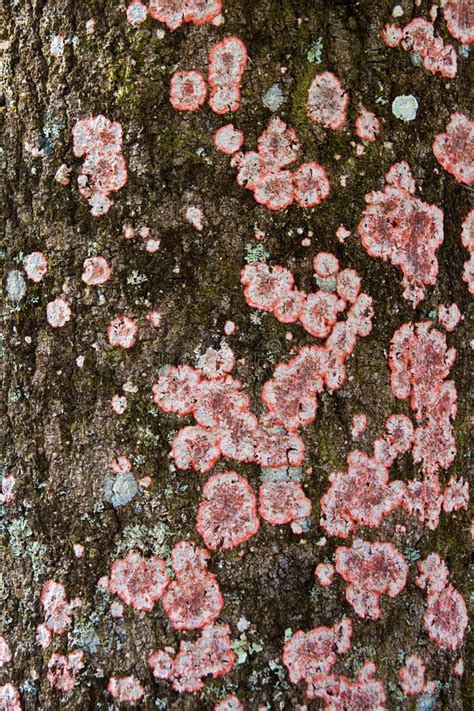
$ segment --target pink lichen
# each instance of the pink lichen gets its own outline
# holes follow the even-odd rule
[[[427,588],[427,605],[423,620],[423,624],[430,638],[441,648],[454,650],[461,646],[468,621],[466,605],[462,596],[454,586],[448,582],[449,572],[445,564],[437,554],[432,554],[425,559],[417,563],[420,574],[415,582],[422,589]]]
[[[110,401],[112,411],[116,414],[121,415],[125,412],[128,404],[126,396],[121,396],[115,393],[111,399],[111,403]]]
[[[0,707],[2,711],[21,711],[21,700],[20,695],[17,689],[10,683],[6,683],[6,684],[0,687]]]
[[[363,246],[370,256],[385,260],[389,259],[394,266],[399,266],[403,273],[404,298],[412,302],[414,309],[425,296],[425,286],[435,284],[438,273],[438,264],[435,253],[444,240],[443,221],[443,212],[437,207],[423,202],[412,195],[410,190],[412,178],[409,168],[406,164],[395,164],[386,175],[386,184],[384,190],[369,193],[364,197],[367,205],[357,229]]]
[[[214,707],[214,711],[244,711],[244,707],[240,701],[236,696],[231,694],[227,696],[219,702],[216,703]]]
[[[83,662],[84,654],[83,650],[76,650],[69,653],[65,656],[54,653],[51,657],[48,663],[48,670],[47,677],[50,685],[64,693],[70,691],[74,688],[76,681],[76,673],[85,667]]]
[[[463,223],[462,228],[461,240],[464,247],[467,249],[470,254],[470,259],[464,262],[464,267],[462,279],[468,284],[469,292],[474,295],[474,210],[471,210],[466,217]]]
[[[360,413],[353,415],[352,420],[351,432],[351,436],[355,439],[359,437],[364,433],[367,428],[368,420],[366,413]]]
[[[452,174],[457,182],[469,185],[474,184],[474,123],[464,114],[458,112],[452,114],[444,132],[435,136],[432,148],[437,160],[446,171]]]
[[[38,645],[43,649],[48,648],[51,641],[52,636],[51,631],[43,624],[37,625],[36,631],[35,640]]]
[[[334,566],[330,563],[319,563],[316,567],[314,574],[317,579],[322,587],[326,587],[331,586],[334,577],[335,571]]]
[[[467,509],[469,504],[469,482],[463,479],[464,478],[458,479],[451,477],[444,492],[443,499],[443,508],[446,513],[449,513],[463,509]]]
[[[42,252],[33,252],[25,256],[23,263],[23,266],[28,278],[37,283],[41,281],[47,272],[48,264],[46,257]]]
[[[305,494],[300,482],[292,481],[264,481],[260,487],[259,492],[259,512],[261,517],[272,525],[296,524],[309,518],[312,508],[312,502]],[[294,532],[299,532],[297,528]]]
[[[350,648],[352,629],[352,624],[349,617],[345,617],[339,622],[330,627],[323,626],[315,628],[307,632],[297,631],[284,645],[282,660],[288,670],[290,681],[295,684],[302,680],[306,682],[308,699],[314,698],[314,686],[320,676],[328,673],[337,661],[337,655],[346,653]]]
[[[453,303],[449,308],[443,305],[438,305],[438,320],[440,324],[446,331],[451,332],[455,330],[460,321],[462,316],[457,304]]]
[[[408,570],[408,566],[404,558],[398,550],[391,543],[375,542],[371,543],[358,539],[353,541],[352,548],[340,547],[336,548],[336,570],[349,585],[346,590],[346,599],[358,616],[364,618],[379,619],[380,615],[379,598],[381,594],[386,594],[390,597],[396,597],[405,587]]]
[[[294,198],[299,205],[306,208],[316,206],[328,197],[330,190],[330,183],[325,169],[320,165],[314,161],[302,164],[293,174]]]
[[[330,72],[324,72],[315,76],[310,86],[308,93],[307,112],[310,120],[332,130],[338,130],[347,122],[347,115],[346,111],[349,102],[349,98],[346,91],[337,76]]]
[[[395,24],[391,23],[385,25],[381,31],[381,35],[384,42],[388,47],[393,48],[397,47],[401,42],[403,36],[402,29]]]
[[[61,634],[67,630],[71,624],[73,611],[77,607],[82,603],[77,599],[68,602],[66,595],[66,591],[63,585],[52,580],[47,580],[44,585],[41,592],[40,599],[44,612],[44,625],[51,633],[57,635]]]
[[[61,328],[71,319],[72,315],[71,309],[67,301],[60,297],[56,297],[53,301],[49,302],[46,307],[46,314],[48,323],[54,328]]]
[[[402,481],[389,481],[389,467],[392,460],[379,461],[376,456],[371,457],[358,450],[348,452],[347,459],[348,467],[347,472],[336,472],[330,475],[330,488],[321,499],[321,525],[328,534],[346,538],[359,524],[375,528],[379,526],[383,518],[402,503],[405,487]]]
[[[112,204],[109,196],[111,192],[117,191],[127,183],[127,173],[125,159],[122,153],[122,128],[120,123],[111,121],[101,114],[78,121],[72,129],[73,141],[73,152],[76,157],[85,157],[78,181],[79,190],[89,203],[92,215],[99,216],[106,214]]]
[[[456,356],[456,349],[448,349],[445,335],[431,327],[430,321],[415,324],[405,324],[396,331],[391,342],[389,361],[393,394],[400,399],[410,398],[410,405],[418,425],[415,431],[413,454],[414,460],[422,463],[424,478],[421,482],[409,482],[403,504],[410,514],[415,515],[433,529],[438,525],[442,501],[438,472],[440,468],[448,469],[456,453],[456,445],[453,433],[452,420],[456,414],[457,392],[453,381],[446,380]]]
[[[243,132],[235,128],[234,124],[230,123],[216,130],[214,137],[214,143],[217,149],[224,154],[231,155],[235,153],[240,149],[244,142],[244,136]]]
[[[6,640],[3,636],[0,636],[0,669],[9,663],[12,659],[12,653],[10,648]]]
[[[207,94],[207,86],[204,78],[200,72],[196,71],[178,71],[173,74],[170,84],[170,102],[174,109],[181,111],[196,111],[204,104]]]
[[[198,232],[202,232],[204,228],[204,214],[201,208],[194,206],[188,206],[185,211],[185,217],[186,221],[194,227]]]
[[[184,22],[192,22],[193,24],[200,25],[211,22],[219,16],[222,10],[222,0],[150,0],[148,9],[150,16],[159,21],[165,23],[170,30],[175,30],[181,26]]]
[[[319,338],[326,338],[330,333],[337,320],[338,314],[345,310],[346,306],[346,302],[338,297],[334,294],[320,290],[316,292],[308,295],[301,311],[300,320],[305,330],[313,336]]]
[[[136,552],[131,552],[123,559],[118,559],[112,564],[109,585],[109,591],[116,594],[127,604],[138,610],[148,612],[152,610],[157,600],[161,598],[169,581],[169,577],[166,571],[166,562],[158,557],[146,559]]]
[[[335,255],[327,252],[318,252],[313,259],[313,267],[315,272],[319,277],[324,278],[337,275],[339,271],[339,262]]]
[[[325,702],[324,711],[344,711],[348,710],[381,711],[385,708],[386,695],[383,683],[375,679],[376,666],[373,662],[367,661],[358,672],[356,680],[352,681],[345,676],[321,675],[314,680],[311,696],[308,691],[308,698],[320,698]]]
[[[416,695],[421,694],[425,686],[425,666],[421,658],[417,655],[411,655],[406,658],[403,666],[399,671],[400,684],[404,693],[408,695]]]
[[[127,20],[131,25],[136,26],[140,25],[145,21],[147,17],[148,11],[147,7],[139,0],[134,0],[126,7],[126,14]]]
[[[441,9],[442,7],[449,33],[461,43],[468,45],[474,42],[474,7],[471,0],[440,0]]]
[[[241,271],[241,284],[245,286],[244,292],[244,296],[249,306],[266,311],[271,311],[276,305],[281,298],[291,291],[294,283],[294,278],[290,271],[280,266],[269,267],[266,263],[258,263],[253,265],[248,265]]]
[[[207,547],[212,550],[233,548],[246,541],[257,533],[259,526],[256,497],[247,481],[241,476],[234,472],[226,472],[216,474],[209,478],[203,489],[203,498],[198,509],[196,523],[196,529],[203,539]]]
[[[220,457],[221,453],[220,446],[220,434],[210,431],[198,426],[189,426],[184,428],[178,433],[173,441],[173,457],[178,468],[185,470],[191,468],[202,473],[206,473],[212,469]]]
[[[111,274],[111,270],[107,261],[104,257],[98,256],[96,257],[91,257],[86,259],[83,266],[84,270],[81,276],[81,278],[87,285],[92,286],[104,284],[110,279]]]
[[[208,78],[210,89],[209,107],[217,114],[223,114],[236,111],[240,105],[240,87],[242,78],[247,62],[247,49],[241,39],[235,36],[228,36],[211,48],[209,55]]]
[[[414,53],[420,57],[424,68],[432,74],[440,73],[445,78],[455,78],[457,71],[457,57],[455,48],[451,45],[444,45],[442,38],[434,34],[434,24],[423,18],[417,17],[404,27],[400,29],[393,25],[386,25],[382,34],[386,46],[394,47],[400,45],[404,51]]]
[[[355,122],[355,130],[358,137],[362,140],[368,142],[375,142],[380,131],[381,125],[379,120],[374,113],[362,108]]]
[[[3,475],[1,480],[0,505],[4,505],[12,502],[15,496],[16,479],[13,474]]]
[[[164,650],[153,652],[148,658],[148,664],[157,680],[165,680],[172,681],[174,689],[179,692],[193,693],[201,690],[204,685],[204,678],[208,676],[219,677],[229,672],[235,664],[235,654],[231,648],[230,629],[227,625],[207,625],[195,642],[181,640],[179,652],[174,657],[174,650],[168,647]]]
[[[235,365],[235,357],[233,351],[227,345],[222,344],[219,349],[210,347],[197,359],[196,364],[198,370],[207,378],[211,380],[219,378],[224,375],[231,373]]]
[[[215,620],[219,615],[223,606],[223,598],[215,576],[207,570],[207,561],[210,555],[205,549],[197,547],[191,542],[182,542],[174,546],[171,555],[173,569],[176,577],[169,585],[162,598],[162,605],[174,628],[180,630],[189,630],[202,628]]]
[[[328,197],[330,190],[329,180],[323,167],[314,161],[302,164],[293,173],[286,168],[297,159],[300,149],[297,133],[278,117],[273,117],[258,140],[258,152],[252,151],[235,153],[230,164],[238,169],[237,183],[254,192],[256,201],[273,210],[282,210],[291,205],[294,200],[303,207],[307,208],[315,206]]]
[[[157,311],[151,311],[147,313],[146,317],[148,321],[153,328],[159,328],[162,324],[162,319],[163,317],[161,313]]]
[[[145,692],[142,686],[134,676],[125,676],[127,677],[110,678],[107,686],[107,690],[117,704],[128,704],[133,705],[139,701],[143,696]]]
[[[119,316],[110,321],[107,331],[107,335],[110,345],[123,348],[128,349],[134,346],[136,342],[136,335],[138,330],[138,326],[135,321],[128,317],[124,316]]]

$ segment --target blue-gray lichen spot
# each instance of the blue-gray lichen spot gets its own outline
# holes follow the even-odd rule
[[[271,86],[263,96],[263,105],[267,108],[272,111],[277,111],[281,107],[285,100],[283,93],[282,88],[280,84],[276,83]]]
[[[105,476],[104,485],[104,498],[115,507],[126,505],[136,496],[139,490],[136,481],[131,473],[119,473],[115,476],[109,475]]]

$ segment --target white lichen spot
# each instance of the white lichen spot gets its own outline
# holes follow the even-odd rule
[[[20,302],[24,298],[26,291],[26,283],[20,271],[16,270],[11,270],[8,275],[6,282],[6,294],[8,299],[13,302]]]
[[[411,95],[401,95],[396,97],[392,103],[392,112],[396,118],[406,122],[414,120],[416,117],[419,105],[415,96]]]
[[[50,45],[50,54],[55,57],[61,57],[64,52],[64,37],[61,35],[55,35],[51,38]]]

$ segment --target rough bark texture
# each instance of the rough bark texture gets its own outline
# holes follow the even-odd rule
[[[453,373],[460,397],[455,429],[458,452],[453,466],[442,477],[467,476],[470,454],[469,296],[460,276],[467,255],[460,242],[460,226],[469,208],[469,191],[441,169],[430,150],[433,136],[443,130],[453,110],[469,111],[469,59],[460,59],[457,78],[451,82],[412,66],[406,53],[385,48],[378,32],[391,15],[393,3],[383,0],[259,0],[226,0],[224,27],[185,25],[173,33],[151,19],[137,29],[127,23],[121,3],[103,0],[5,0],[1,39],[3,219],[5,273],[21,267],[22,255],[41,249],[49,259],[49,273],[39,285],[29,282],[21,303],[6,302],[4,318],[4,386],[5,471],[16,475],[17,494],[0,519],[0,591],[2,626],[15,658],[0,671],[0,685],[10,681],[21,691],[24,709],[107,709],[112,703],[105,690],[109,676],[135,674],[147,691],[138,708],[209,709],[226,693],[236,692],[247,708],[295,708],[307,702],[303,687],[291,685],[280,659],[285,632],[331,623],[349,611],[340,578],[327,590],[315,584],[314,565],[330,559],[340,541],[330,538],[320,547],[319,502],[332,471],[344,468],[352,414],[367,411],[370,425],[359,446],[369,446],[391,412],[409,412],[408,404],[396,401],[390,390],[387,353],[393,332],[404,322],[425,320],[438,304],[456,302],[466,318],[447,341],[459,350]],[[238,280],[248,245],[255,248],[254,226],[266,232],[265,246],[271,262],[291,268],[301,288],[312,289],[312,259],[317,249],[335,252],[343,266],[357,269],[377,311],[372,335],[358,342],[348,367],[349,379],[339,391],[320,396],[317,420],[303,431],[307,451],[304,465],[314,468],[306,489],[313,502],[312,527],[303,537],[263,522],[257,537],[233,551],[213,554],[209,569],[216,573],[226,602],[220,619],[229,624],[237,641],[240,617],[252,623],[240,645],[247,658],[225,677],[207,681],[202,694],[180,696],[166,683],[155,683],[145,661],[150,652],[184,638],[172,629],[159,606],[145,616],[126,606],[123,621],[109,616],[109,601],[97,589],[97,579],[109,573],[112,560],[135,544],[152,551],[158,527],[166,526],[166,547],[186,538],[196,539],[195,518],[202,482],[200,474],[176,471],[169,456],[171,439],[182,423],[152,406],[151,387],[162,364],[194,363],[195,354],[221,342],[225,320],[233,319],[239,328],[229,341],[240,362],[236,369],[258,412],[261,385],[291,350],[285,332],[292,331],[297,345],[306,342],[302,330],[267,317],[253,323]],[[208,50],[220,37],[233,33],[245,40],[251,61],[242,86],[242,105],[235,120],[252,147],[271,116],[261,97],[276,81],[282,85],[285,100],[278,113],[299,132],[305,160],[317,159],[329,169],[332,196],[315,209],[270,213],[237,184],[228,157],[215,152],[211,135],[225,122],[206,107],[194,115],[173,111],[168,100],[169,79],[175,68],[206,70]],[[394,600],[384,597],[382,618],[376,622],[354,621],[353,646],[337,668],[352,678],[363,659],[373,658],[386,685],[388,709],[413,709],[417,703],[401,694],[397,674],[403,653],[421,653],[430,678],[441,682],[434,709],[468,709],[473,702],[467,678],[452,675],[456,655],[436,648],[422,627],[423,597],[414,585],[414,560],[436,550],[448,563],[454,583],[467,600],[469,543],[467,511],[442,517],[436,532],[429,531],[399,509],[376,530],[363,530],[366,539],[393,540],[411,561],[408,588]],[[334,236],[340,222],[355,231],[368,191],[381,188],[389,165],[402,158],[410,162],[421,198],[445,210],[445,240],[438,252],[440,277],[415,312],[402,298],[400,270],[368,256],[355,235],[341,246]],[[71,128],[78,119],[100,113],[122,123],[129,178],[106,217],[94,218],[76,187],[75,171],[67,188],[53,180],[61,163],[80,168],[71,151]],[[306,92],[314,74],[324,69],[336,71],[350,92],[349,125],[335,134],[309,124],[305,111]],[[48,577],[64,583],[69,595],[84,600],[69,634],[58,637],[45,653],[35,642],[35,628],[42,620],[39,591]],[[152,487],[126,506],[115,508],[104,500],[103,485],[111,455],[133,455],[136,478],[151,476]],[[85,650],[85,666],[75,691],[63,697],[46,681],[47,663],[52,651],[64,652],[76,645]],[[383,121],[381,138],[360,158],[355,157],[350,131],[360,103],[375,111]],[[110,319],[125,312],[140,324],[139,343],[129,351],[109,347],[105,333]],[[84,259],[99,253],[111,262],[113,277],[104,287],[88,288],[80,281]],[[122,236],[123,224],[149,224],[161,240],[161,250],[152,256]],[[45,304],[63,291],[72,305],[74,318],[63,329],[51,330],[45,319]],[[403,125],[391,112],[391,101],[399,94],[415,94],[420,104],[417,120]],[[128,380],[138,387],[122,417],[111,413],[110,400]],[[183,208],[190,203],[202,207],[207,222],[201,235],[183,220]],[[407,481],[417,473],[410,454],[393,466],[392,478]],[[404,21],[427,14],[430,4],[402,2]],[[50,56],[50,39],[55,33],[70,39],[61,58]],[[258,483],[258,466],[221,463]],[[147,327],[145,313],[153,306],[164,314],[161,329]],[[308,50],[321,37],[321,64],[308,61]],[[35,158],[24,148],[27,140],[43,149],[44,157]],[[77,560],[72,549],[77,542],[85,546],[84,556]],[[94,17],[96,33],[86,35],[85,22]],[[300,245],[309,230],[314,232],[310,249]],[[339,175],[348,174],[348,188],[339,188]],[[407,526],[404,536],[394,535],[397,523]],[[82,369],[75,362],[80,354],[86,358]],[[449,42],[443,22],[438,29]]]

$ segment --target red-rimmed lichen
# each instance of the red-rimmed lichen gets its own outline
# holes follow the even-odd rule
[[[399,671],[400,684],[404,693],[408,695],[416,695],[421,694],[425,686],[425,666],[421,658],[417,655],[411,655],[406,658],[403,666]]]
[[[99,216],[107,213],[112,203],[109,197],[110,193],[118,190],[127,183],[127,173],[125,159],[122,153],[122,128],[120,123],[111,121],[102,115],[98,115],[80,120],[74,126],[72,130],[73,140],[73,152],[76,157],[85,157],[78,180],[79,190],[89,203],[92,215]]]
[[[214,144],[219,151],[226,154],[231,155],[237,152],[241,147],[244,141],[244,135],[242,131],[236,129],[234,125],[230,123],[218,129],[214,135]]]
[[[230,629],[228,625],[211,625],[205,626],[196,642],[181,641],[178,653],[174,657],[174,651],[171,647],[152,653],[148,658],[148,663],[156,679],[172,681],[174,689],[179,692],[193,693],[201,690],[204,686],[204,679],[208,676],[217,677],[226,674],[233,668],[235,661],[235,654],[231,648]]]
[[[170,84],[170,102],[174,109],[181,111],[196,111],[204,104],[207,94],[207,86],[204,78],[200,72],[194,71],[178,71],[173,74]]]
[[[469,292],[474,295],[474,210],[471,210],[466,217],[462,226],[461,240],[463,245],[468,251],[470,255],[470,259],[464,262],[464,268],[462,278],[468,285]]]
[[[259,526],[256,497],[247,481],[240,475],[235,472],[226,472],[216,474],[209,478],[203,489],[203,498],[197,511],[196,528],[209,549],[214,550],[218,548],[227,549],[232,548],[246,541],[257,533]]]
[[[404,589],[407,580],[408,566],[402,554],[390,543],[376,541],[372,543],[358,539],[353,541],[352,548],[340,547],[336,548],[336,570],[349,585],[346,589],[346,599],[358,616],[364,618],[368,617],[375,620],[379,619],[381,613],[379,605],[380,595],[386,594],[390,597],[395,597]]]
[[[173,31],[180,27],[185,22],[190,22],[197,25],[200,25],[211,22],[222,12],[222,0],[150,0],[148,10],[151,17],[166,24],[169,29]]]
[[[443,10],[446,23],[450,34],[461,43],[468,45],[474,42],[474,8],[471,0],[440,0],[440,5]]]
[[[337,76],[330,72],[324,72],[315,76],[310,86],[308,93],[307,112],[310,120],[332,130],[338,130],[347,122],[347,114],[346,112],[349,101],[348,95]]]
[[[367,194],[365,198],[367,205],[357,229],[364,247],[369,255],[385,260],[389,259],[394,266],[399,266],[403,273],[404,298],[412,302],[414,309],[425,296],[425,287],[436,283],[438,268],[436,253],[444,238],[442,210],[435,206],[423,202],[412,194],[414,186],[409,167],[406,163],[393,165],[385,177],[386,183],[384,190]]]
[[[415,324],[405,324],[396,331],[392,339],[389,358],[392,391],[398,399],[410,399],[410,405],[418,424],[414,434],[413,457],[416,462],[421,462],[424,478],[421,482],[411,481],[407,485],[403,504],[407,510],[433,529],[438,525],[442,501],[438,473],[440,468],[447,469],[456,455],[456,445],[453,433],[452,420],[456,414],[457,391],[454,382],[447,379],[456,357],[455,348],[448,349],[445,335],[433,328],[429,321]]]
[[[64,693],[71,691],[74,687],[76,682],[76,673],[84,667],[84,652],[81,650],[75,650],[65,656],[55,653],[49,658],[47,678],[51,686]]]
[[[329,180],[324,168],[315,161],[303,163],[292,173],[287,167],[297,160],[301,148],[296,132],[278,117],[274,116],[257,141],[258,151],[235,152],[230,164],[238,169],[237,182],[249,190],[253,191],[256,201],[272,210],[282,210],[290,206],[294,200],[300,205],[307,208],[315,206],[328,197],[330,190]]]
[[[457,182],[472,186],[474,182],[474,123],[464,114],[458,112],[452,114],[444,132],[435,136],[432,147],[434,155],[443,168],[453,176]]]
[[[207,561],[210,555],[205,549],[197,547],[191,542],[182,542],[175,545],[171,553],[172,567],[176,577],[168,586],[162,598],[162,607],[176,630],[189,630],[202,628],[215,620],[219,615],[223,606],[223,598],[215,576],[207,570]]]
[[[41,592],[40,599],[44,612],[44,625],[49,632],[56,635],[62,634],[70,627],[72,620],[72,615],[75,608],[81,605],[80,600],[76,599],[68,601],[66,595],[66,591],[63,585],[52,580],[47,580],[44,585]]]
[[[288,670],[290,681],[295,684],[303,680],[306,684],[308,698],[315,699],[315,687],[319,678],[328,673],[337,661],[337,655],[344,654],[350,649],[352,630],[352,624],[349,617],[345,617],[339,622],[330,627],[323,626],[315,628],[307,632],[297,631],[284,645],[282,661]]]
[[[18,690],[10,683],[6,683],[6,684],[0,687],[0,708],[4,711],[22,711],[21,698]]]
[[[209,55],[208,80],[210,87],[209,107],[216,113],[223,114],[236,111],[240,105],[240,87],[242,78],[247,62],[247,49],[241,39],[235,36],[228,36],[211,48]]]
[[[107,690],[117,704],[128,704],[133,705],[139,701],[144,696],[144,689],[134,676],[127,676],[125,677],[110,677],[107,687]]]
[[[379,120],[374,113],[364,108],[362,108],[355,122],[355,127],[356,135],[362,140],[368,142],[375,142],[380,131],[381,125]]]
[[[382,711],[385,707],[386,695],[384,684],[375,678],[376,670],[376,664],[367,660],[359,670],[354,681],[344,676],[326,675],[321,675],[314,680],[311,698],[319,698],[325,702],[324,711],[342,711],[356,709],[367,711]]]
[[[125,316],[119,316],[110,321],[107,331],[107,335],[110,345],[127,349],[131,348],[136,342],[136,336],[138,329],[138,327],[134,320]]]
[[[10,662],[13,656],[10,648],[4,636],[0,636],[0,669],[2,668]]]
[[[101,285],[107,282],[110,278],[111,274],[111,270],[107,261],[104,257],[100,256],[87,258],[84,262],[83,267],[84,270],[80,278],[88,285],[91,286]]]
[[[46,307],[46,315],[48,323],[54,328],[61,328],[71,319],[72,315],[71,309],[67,301],[60,297],[56,297],[53,301],[49,302]]]
[[[166,562],[158,557],[147,559],[136,552],[131,552],[123,559],[118,559],[112,564],[109,585],[110,592],[117,594],[124,602],[138,610],[148,612],[152,610],[157,600],[161,598],[169,581],[169,577],[166,571]]]
[[[23,263],[24,269],[29,279],[37,283],[41,281],[47,272],[48,264],[46,257],[42,252],[33,252],[25,256]]]
[[[448,582],[449,572],[445,564],[437,554],[431,554],[425,559],[416,563],[420,573],[415,583],[422,589],[427,589],[427,606],[423,618],[423,624],[433,642],[442,648],[454,650],[461,646],[468,621],[466,605],[462,596],[454,586]]]
[[[423,18],[414,19],[404,27],[400,29],[393,25],[386,25],[382,33],[382,38],[387,46],[392,47],[401,46],[405,52],[410,52],[419,57],[425,69],[433,74],[439,73],[446,78],[455,78],[457,71],[457,57],[455,48],[451,45],[444,45],[442,38],[434,34],[434,24]]]

